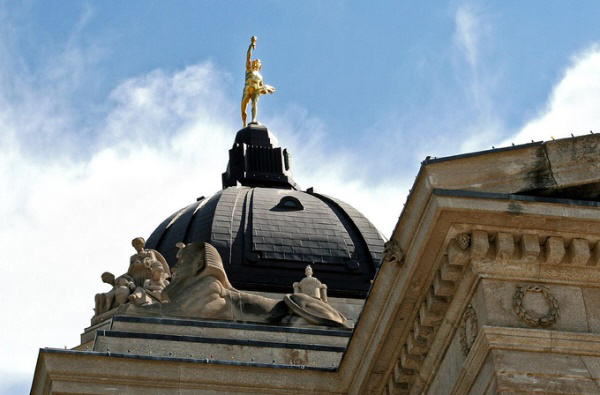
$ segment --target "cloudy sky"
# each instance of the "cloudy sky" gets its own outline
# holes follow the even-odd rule
[[[39,346],[73,347],[92,314],[94,293],[107,290],[98,277],[103,270],[121,273],[126,270],[133,236],[146,236],[168,215],[203,195],[209,196],[220,189],[220,179],[235,132],[240,128],[239,106],[244,74],[244,56],[251,34],[259,37],[255,56],[262,58],[265,81],[277,87],[277,94],[262,99],[259,118],[294,155],[295,176],[300,185],[341,198],[365,213],[386,236],[391,233],[409,188],[425,155],[444,156],[518,143],[600,131],[600,2],[506,1],[487,4],[471,1],[408,2],[280,1],[170,1],[0,1],[0,247],[4,277],[0,353],[0,393],[28,393]]]

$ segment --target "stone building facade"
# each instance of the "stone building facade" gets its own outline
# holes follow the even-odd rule
[[[149,277],[140,288],[153,302],[136,306],[133,300],[98,314],[82,335],[81,345],[71,350],[41,348],[31,393],[232,394],[393,394],[600,393],[600,135],[590,135],[424,161],[390,240],[385,245],[376,230],[360,213],[337,199],[298,189],[291,177],[289,153],[278,146],[266,130],[250,125],[250,131],[240,131],[230,153],[230,165],[223,176],[224,190],[215,197],[189,205],[165,220],[145,244],[165,258],[172,272],[164,292],[170,304],[152,299]],[[310,296],[292,283],[301,281],[307,263],[313,265],[316,287],[327,285],[326,298],[317,292]],[[215,295],[203,293],[209,280],[227,309],[205,308]],[[156,284],[163,270],[157,265]]]

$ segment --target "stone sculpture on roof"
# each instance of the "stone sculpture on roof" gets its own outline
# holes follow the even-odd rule
[[[169,266],[166,260],[158,251],[151,249],[145,249],[145,240],[141,237],[137,237],[132,240],[132,245],[136,251],[136,253],[130,257],[130,265],[127,274],[132,277],[137,287],[143,287],[145,281],[151,277],[151,267],[154,262],[159,262],[162,266],[167,279],[171,276]]]
[[[111,290],[105,293],[95,294],[95,313],[92,319],[92,324],[102,321],[116,312],[118,307],[130,301],[140,305],[151,304],[168,300],[161,295],[163,289],[169,284],[168,280],[171,276],[169,266],[165,259],[158,251],[145,248],[145,240],[141,237],[137,237],[132,240],[132,245],[137,252],[130,257],[130,263],[127,273],[115,278],[114,274],[105,271],[101,276],[102,281],[113,286]]]
[[[313,277],[313,271],[311,266],[307,265],[305,269],[305,277],[299,282],[293,283],[294,294],[304,293],[317,299],[319,299],[326,303],[327,303],[327,286],[321,283],[317,278]]]
[[[99,322],[117,313],[146,316],[170,316],[264,323],[289,323],[304,319],[308,324],[338,327],[350,327],[348,320],[334,308],[327,303],[326,286],[312,276],[312,270],[309,265],[305,271],[306,277],[298,283],[294,283],[294,294],[286,295],[282,301],[235,289],[229,281],[220,254],[210,243],[177,243],[177,252],[176,274],[172,277],[157,257],[161,255],[154,250],[144,250],[138,237],[134,242],[138,253],[132,257],[130,269],[141,278],[140,259],[149,273],[149,278],[145,278],[142,286],[138,286],[131,292],[134,283],[130,274],[123,275],[117,280],[113,280],[115,287],[106,294],[96,295],[97,310],[91,324]],[[120,298],[116,304],[110,298],[119,292]],[[99,310],[99,305],[108,307]]]
[[[111,290],[105,293],[96,294],[95,299],[95,306],[94,310],[96,316],[100,315],[127,302],[131,292],[135,290],[136,286],[132,279],[129,275],[125,274],[116,278],[111,272],[105,272],[101,275],[102,281],[113,286]]]
[[[347,322],[346,318],[329,304],[327,300],[327,286],[314,277],[312,269],[309,264],[305,269],[305,277],[299,282],[293,283],[294,294],[289,294],[284,297],[284,301],[290,310],[310,323],[316,325],[336,326],[335,324],[339,322]]]
[[[150,278],[145,280],[143,287],[137,287],[135,291],[129,296],[129,300],[135,304],[141,306],[158,303],[164,303],[168,302],[168,298],[164,292],[164,289],[169,285],[169,281],[167,279],[167,274],[161,262],[154,260],[146,263],[150,271]]]

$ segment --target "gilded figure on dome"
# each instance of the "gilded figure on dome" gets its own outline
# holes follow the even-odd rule
[[[257,123],[258,102],[261,94],[271,94],[275,92],[275,88],[264,83],[263,78],[260,72],[262,65],[260,59],[251,59],[253,51],[256,47],[257,36],[251,36],[251,42],[248,48],[246,58],[246,64],[245,83],[241,105],[241,111],[242,121],[244,128],[247,124],[247,114],[246,110],[249,102],[252,101],[251,106],[252,118],[251,123]]]

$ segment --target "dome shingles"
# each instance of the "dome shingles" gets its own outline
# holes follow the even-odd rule
[[[331,296],[364,297],[377,268],[383,248],[383,239],[370,222],[355,209],[339,200],[324,196],[288,189],[237,186],[224,189],[209,199],[193,203],[165,220],[148,239],[147,247],[156,249],[164,255],[170,265],[175,265],[176,242],[208,242],[214,245],[222,256],[226,271],[233,285],[239,289],[278,292],[290,292],[293,281],[299,281],[306,265],[311,264],[324,282],[328,284]],[[287,208],[279,205],[282,199],[287,196],[301,203]]]
[[[306,193],[289,190],[279,190],[275,195],[271,189],[255,188],[252,194],[252,251],[258,253],[266,260],[278,260],[302,265],[302,270],[306,264],[322,263],[329,266],[343,264],[350,260],[355,247],[350,240],[345,237],[347,232],[336,216],[323,201]],[[291,211],[278,209],[277,206],[282,196],[293,196],[299,200],[306,209]]]
[[[352,222],[358,229],[359,233],[362,237],[367,245],[370,253],[374,262],[378,262],[382,259],[384,247],[384,237],[366,217],[356,209],[350,205],[336,198],[326,195],[317,195],[322,198],[331,201],[341,208],[350,218]]]

